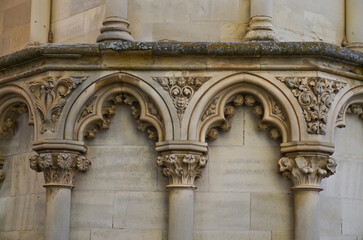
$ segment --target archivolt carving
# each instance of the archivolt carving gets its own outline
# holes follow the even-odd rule
[[[281,139],[282,136],[279,129],[270,122],[263,120],[264,114],[264,108],[261,102],[254,96],[250,94],[237,94],[231,95],[225,103],[223,110],[223,118],[217,121],[208,128],[205,139],[210,140],[214,140],[218,138],[218,129],[223,132],[227,132],[231,130],[231,124],[228,119],[235,115],[235,107],[237,107],[245,105],[249,107],[253,107],[253,112],[256,117],[260,119],[257,125],[259,130],[264,131],[269,131],[269,135],[272,139],[277,140]],[[210,120],[212,120],[220,115],[218,111],[218,105],[220,105],[220,99],[223,99],[219,96],[215,98],[204,112],[201,119],[202,123],[206,123]],[[271,97],[269,97],[269,109],[271,109],[271,114],[269,115],[274,117],[286,125],[286,118],[281,108],[277,102]]]
[[[88,77],[78,77],[56,76],[49,76],[35,81],[28,82],[27,84],[30,90],[33,94],[36,100],[35,105],[37,108],[40,115],[41,121],[41,127],[40,132],[43,133],[47,131],[55,132],[55,127],[60,115],[63,108],[66,102],[67,98],[74,89]]]
[[[108,129],[111,122],[111,118],[115,115],[116,106],[120,104],[126,104],[130,106],[132,116],[136,119],[137,129],[147,133],[148,137],[153,140],[158,140],[159,132],[162,133],[162,119],[155,105],[145,96],[141,94],[141,92],[128,85],[118,84],[114,84],[96,93],[88,101],[83,108],[78,118],[76,125],[76,129],[78,129],[78,139],[86,138],[91,139],[95,138],[99,129],[104,130]]]
[[[319,77],[278,77],[276,78],[285,83],[287,87],[289,87],[294,95],[297,99],[300,105],[303,110],[305,120],[307,124],[307,129],[308,133],[321,135],[325,135],[327,130],[326,127],[328,120],[328,113],[330,109],[336,95],[346,84],[346,83]]]
[[[168,91],[169,94],[173,101],[174,105],[176,108],[180,124],[184,114],[185,110],[194,94],[204,83],[208,81],[212,77],[153,77],[153,79],[159,83],[163,88],[164,90]]]

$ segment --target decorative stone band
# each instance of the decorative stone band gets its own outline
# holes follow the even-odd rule
[[[83,156],[77,153],[70,153],[64,152],[62,153],[45,153],[35,154],[30,157],[30,167],[35,171],[44,173],[45,183],[44,187],[58,187],[71,188],[73,187],[72,183],[73,177],[77,171],[86,172],[91,164],[89,160]]]
[[[2,182],[5,178],[5,173],[2,169],[4,164],[4,157],[0,156],[0,182]]]
[[[195,188],[194,183],[195,178],[202,177],[201,168],[206,166],[208,159],[206,155],[199,154],[195,153],[174,153],[162,155],[157,158],[157,164],[163,168],[162,172],[164,176],[169,177],[169,183],[168,187],[174,187],[178,186],[185,187],[191,187]]]
[[[315,189],[319,191],[323,189],[320,186],[321,180],[335,174],[336,164],[335,160],[327,155],[319,154],[302,154],[300,155],[283,157],[278,162],[280,173],[286,177],[292,180],[293,185],[292,189]]]

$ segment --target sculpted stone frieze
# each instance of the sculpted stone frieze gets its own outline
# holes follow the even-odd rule
[[[8,110],[7,111],[5,115],[4,114],[5,118],[3,120],[0,131],[0,137],[5,137],[12,136],[15,134],[15,130],[17,123],[15,119],[15,115],[18,114],[22,114],[28,111],[27,105],[23,103],[19,103],[14,105]]]
[[[177,111],[178,117],[180,121],[182,120],[185,110],[194,94],[204,83],[211,79],[211,77],[153,77],[153,79],[159,83],[163,88],[163,89],[167,91],[172,99]]]
[[[225,120],[221,122],[217,127],[213,127],[208,130],[206,134],[206,139],[211,140],[216,140],[219,134],[217,128],[223,132],[227,132],[231,130],[231,123],[227,120],[235,115],[235,108],[244,105],[244,104],[249,107],[253,107],[253,113],[257,118],[262,119],[264,112],[263,106],[258,102],[254,96],[248,94],[246,95],[238,94],[231,99],[224,108],[224,116]],[[269,135],[272,139],[277,140],[281,138],[281,133],[278,129],[260,120],[258,124],[258,129],[262,131],[270,131]],[[217,105],[220,97],[216,97],[211,103],[202,116],[201,120],[203,121],[217,114]],[[282,120],[282,121],[286,121],[286,118],[279,105],[272,99],[270,99],[272,106],[272,113]]]
[[[313,154],[311,155],[301,155],[284,157],[280,159],[278,163],[280,172],[286,177],[292,181],[294,187],[301,187],[308,186],[318,188],[320,187],[321,180],[330,176],[334,174],[336,167],[336,163],[334,159],[326,155]]]
[[[164,176],[169,177],[170,184],[175,184],[194,185],[194,179],[202,176],[201,169],[205,167],[208,160],[207,156],[199,154],[187,153],[185,154],[168,154],[162,155],[157,158],[157,164],[163,168],[162,172]]]
[[[5,171],[4,173],[3,167],[5,160],[3,156],[0,156],[0,182],[2,182],[5,178]]]
[[[73,177],[77,171],[86,172],[91,164],[89,160],[83,156],[79,154],[62,152],[63,153],[45,153],[35,154],[30,157],[30,167],[34,170],[38,172],[43,172],[45,179],[45,183],[49,185],[55,184],[56,185],[67,185],[71,186]]]
[[[87,130],[86,129],[85,138],[90,139],[95,139],[99,128],[106,131],[111,123],[111,117],[116,114],[116,105],[125,103],[130,106],[131,111],[131,115],[136,119],[137,129],[147,133],[149,139],[157,141],[158,137],[158,134],[154,126],[147,122],[140,120],[140,114],[141,110],[136,98],[128,94],[122,93],[115,95],[110,99],[111,105],[103,108],[102,117],[103,117],[101,121],[99,121],[98,126],[92,128]],[[95,113],[95,107],[97,96],[92,97],[82,111],[78,122],[80,122],[85,119],[89,116]],[[151,101],[148,99],[146,105],[148,114],[153,116],[161,122],[161,117],[159,112]]]
[[[288,88],[290,88],[293,94],[297,99],[303,111],[304,117],[307,124],[307,132],[311,134],[325,135],[327,131],[326,126],[328,119],[328,113],[330,109],[336,95],[346,84],[346,83],[341,82],[319,77],[278,77],[276,78],[285,83]]]
[[[26,83],[33,94],[36,100],[35,105],[37,108],[42,122],[40,132],[43,133],[47,131],[55,132],[55,126],[59,119],[60,115],[68,97],[75,88],[85,80],[88,78],[86,77],[79,77],[57,76],[50,76],[37,80]]]

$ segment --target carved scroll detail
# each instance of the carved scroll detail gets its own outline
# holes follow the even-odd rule
[[[328,113],[330,109],[336,95],[346,84],[346,83],[319,77],[278,77],[276,78],[285,83],[287,87],[291,89],[292,92],[297,99],[300,105],[303,110],[305,120],[307,124],[307,132],[311,134],[326,135],[326,126],[328,119]]]
[[[88,77],[73,77],[61,76],[63,77],[55,76],[50,76],[34,81],[32,81],[27,84],[30,90],[33,94],[36,100],[35,104],[40,114],[41,120],[41,127],[40,132],[43,133],[47,131],[55,132],[56,123],[58,122],[60,115],[68,97],[75,88],[84,81]]]
[[[196,154],[187,153],[185,154],[168,154],[162,155],[157,158],[157,164],[161,167],[163,167],[162,172],[164,176],[169,177],[170,184],[177,184],[194,185],[195,178],[199,178],[202,176],[201,169],[205,167],[207,163],[208,159],[206,155]]]
[[[163,88],[163,89],[167,91],[172,99],[177,111],[178,117],[180,121],[182,120],[185,110],[194,94],[204,83],[211,79],[211,77],[153,77],[153,80],[157,81]]]

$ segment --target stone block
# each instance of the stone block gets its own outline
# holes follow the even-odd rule
[[[353,235],[349,236],[340,235],[336,235],[334,236],[322,236],[321,235],[320,240],[360,240],[360,239]]]
[[[56,22],[52,24],[51,28],[53,29],[54,38],[54,42],[65,42],[69,39],[83,34],[84,22],[83,12],[79,14],[75,15]]]
[[[273,232],[271,233],[272,235],[271,240],[289,240],[293,239],[293,231],[281,231],[277,232]]]
[[[98,190],[102,191],[113,190],[131,190],[135,191],[140,190],[148,190],[152,191],[156,190],[158,186],[157,181],[158,181],[157,176],[158,167],[156,163],[156,155],[155,150],[147,147],[125,146],[116,147],[106,146],[89,146],[87,157],[93,162],[91,168],[84,174],[77,174],[74,179],[74,184],[78,190],[90,190],[94,191]]]
[[[97,192],[73,191],[72,195],[71,212],[71,226],[74,228],[111,228],[113,220],[113,208],[114,192]]]
[[[91,9],[84,12],[84,32],[87,33],[93,31],[102,27],[102,23],[105,18],[105,5],[101,5],[101,6],[94,8]]]
[[[5,34],[1,34],[0,37],[0,46],[3,46],[0,49],[0,56],[3,56],[10,53],[10,34],[9,32]],[[3,154],[5,154],[4,152]]]
[[[0,239],[5,240],[19,240],[19,231],[3,232],[0,231]]]
[[[105,4],[105,0],[86,0],[88,1],[80,0],[72,0],[71,3],[71,13],[72,17],[74,15],[85,11],[91,9]]]
[[[223,23],[221,26],[221,41],[224,42],[241,42],[246,33],[248,25],[245,23]]]
[[[28,196],[18,196],[16,197],[10,197],[0,198],[0,222],[2,223],[0,226],[0,231],[20,231],[22,226],[24,211],[25,204],[27,197]]]
[[[363,235],[363,230],[362,226],[363,218],[363,200],[344,199],[344,201],[342,201],[342,233],[346,235]]]
[[[235,22],[239,21],[241,13],[242,8],[240,6],[240,0],[212,0],[208,1],[193,1],[193,4],[189,10],[190,14],[191,22]]]
[[[118,192],[115,194],[114,209],[114,219],[113,226],[114,228],[137,229],[166,229],[167,224],[168,208],[168,192]]]
[[[162,231],[160,230],[145,230],[117,229],[93,229],[92,232],[91,239],[94,240],[116,239],[129,240],[161,240],[162,238]]]
[[[72,0],[52,0],[52,20],[51,18],[52,23],[53,23],[71,16],[71,6]]]
[[[131,1],[128,1],[128,17],[130,21],[131,25],[136,25],[144,23],[159,23],[163,22],[163,7],[165,3],[165,0],[156,1],[154,0],[135,0]]]
[[[209,175],[210,191],[216,191],[259,192],[274,192],[278,193],[285,192],[290,192],[290,182],[282,177],[277,170],[277,162],[280,157],[279,148],[263,147],[249,147],[223,147],[210,147],[209,152]]]
[[[131,32],[132,37],[136,40],[134,41],[142,41],[151,42],[152,40],[152,33],[153,23],[142,23],[144,22],[135,23],[135,22],[130,20],[130,24],[129,29]]]
[[[18,155],[14,155],[12,159],[13,163],[12,165],[11,184],[11,196],[21,195],[34,193],[35,191],[35,178],[36,172],[29,167],[29,158],[30,154],[20,154]]]
[[[153,26],[153,41],[167,40],[170,41],[220,41],[220,29],[221,23],[185,23],[181,24],[175,23],[154,23]]]
[[[363,150],[362,146],[363,138],[363,131],[362,120],[355,115],[351,114],[346,114],[346,128],[335,128],[335,153],[338,154],[345,153],[350,155],[354,155],[363,156]],[[349,136],[350,140],[348,142],[346,136]]]
[[[89,229],[72,229],[71,227],[70,234],[70,240],[90,240],[91,238],[91,230]]]
[[[337,235],[341,234],[342,230],[341,228],[342,210],[342,206],[341,201],[345,201],[338,198],[334,198],[326,197],[322,194],[320,197],[320,220],[321,218],[320,225],[320,232],[322,236],[327,235],[332,235],[336,234]]]
[[[44,240],[44,231],[24,231],[20,232],[20,235],[19,240]]]
[[[209,229],[248,230],[250,225],[250,193],[227,193],[205,192],[196,192],[195,195],[194,218],[194,229]]]
[[[234,240],[241,240],[239,239],[248,240],[271,240],[271,232],[265,231],[241,231],[235,230],[231,231],[215,230],[196,230],[194,234],[194,239],[197,240],[219,240],[223,239]]]
[[[12,176],[13,162],[12,160],[13,156],[6,156],[4,161],[3,170],[4,171],[6,175],[5,179],[1,182],[0,183],[0,197],[7,197],[11,195]]]
[[[293,228],[293,207],[292,198],[291,194],[282,194],[256,193],[251,195],[251,230],[281,231],[291,231]]]
[[[21,4],[25,2],[29,2],[32,0],[3,0],[1,1],[0,2],[0,11],[8,9],[16,6]]]
[[[30,39],[30,24],[26,24],[12,29],[10,37],[10,47],[12,52],[14,52],[25,48],[28,46]]]
[[[10,31],[16,27],[28,24],[30,23],[30,14],[31,8],[30,10],[31,5],[31,1],[23,1],[23,2],[15,6],[8,9],[3,12],[3,26],[2,32],[6,32]]]

